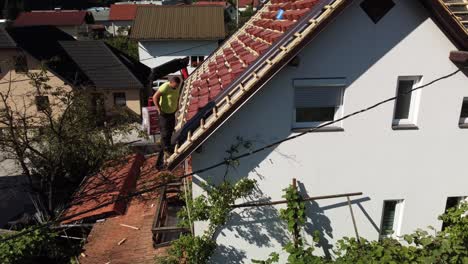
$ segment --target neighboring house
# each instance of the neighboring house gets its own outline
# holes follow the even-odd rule
[[[108,30],[111,35],[116,36],[122,35],[123,36],[127,36],[133,24],[136,14],[136,10],[138,6],[137,4],[112,4],[110,8],[110,13],[109,18],[111,25]]]
[[[239,11],[244,12],[249,6],[252,7],[253,10],[256,11],[260,4],[260,1],[258,0],[238,0],[238,5]]]
[[[87,38],[90,28],[89,29],[90,24],[94,24],[94,20],[92,15],[89,11],[67,10],[48,10],[46,11],[40,11],[22,12],[13,23],[14,27],[44,26],[55,26],[65,32],[72,36],[76,39]]]
[[[66,52],[78,66],[88,77],[92,83],[93,91],[98,96],[103,96],[105,109],[110,110],[115,107],[126,107],[140,116],[142,103],[140,99],[148,96],[143,96],[144,92],[145,84],[126,66],[106,43],[102,41],[61,41],[60,44]]]
[[[235,20],[236,18],[236,8],[226,1],[196,1],[198,2],[194,2],[193,5],[202,6],[219,6],[223,7],[228,16],[230,20]]]
[[[51,51],[57,48],[56,40],[70,40],[74,41],[74,38],[66,33],[54,27],[46,31],[40,29],[44,28],[40,26],[36,33],[24,30],[28,28],[11,28],[7,30],[0,29],[0,37],[2,44],[0,50],[0,64],[1,70],[0,91],[5,95],[9,93],[7,102],[10,107],[17,108],[18,113],[23,111],[27,116],[32,117],[36,116],[44,102],[53,105],[57,103],[50,101],[48,95],[37,96],[36,89],[30,82],[31,81],[27,74],[30,73],[36,73],[40,71],[42,61],[53,56]],[[51,63],[47,75],[50,80],[46,83],[52,87],[61,87],[66,90],[72,90],[71,85],[67,84],[67,78],[72,76],[66,74],[68,67],[61,67],[57,68]],[[26,34],[28,42],[23,41]],[[25,45],[32,49],[25,49]],[[56,50],[52,53],[56,55]],[[2,107],[3,109],[3,102],[1,102]]]
[[[387,236],[399,236],[431,225],[439,230],[443,224],[437,218],[447,205],[468,195],[465,151],[468,147],[468,83],[466,67],[468,63],[468,35],[465,27],[442,2],[430,0],[411,1],[403,0],[304,0],[300,1],[272,0],[264,5],[248,22],[201,65],[184,83],[177,120],[176,130],[179,135],[174,153],[168,160],[170,170],[190,156],[193,172],[193,195],[203,194],[202,182],[219,183],[225,179],[233,181],[246,177],[257,179],[259,194],[267,200],[281,200],[284,188],[289,186],[293,178],[297,178],[302,193],[311,196],[329,195],[343,193],[362,192],[363,196],[351,199],[360,236],[374,240]],[[216,253],[213,262],[245,263],[252,259],[266,259],[271,252],[279,252],[289,236],[278,215],[280,206],[234,209],[233,216],[216,238],[217,244],[234,251],[226,255]],[[339,238],[355,236],[346,198],[307,202],[306,239],[315,231],[320,231],[323,254],[333,254],[331,248]],[[226,171],[224,166],[209,170],[203,169],[226,160],[228,151],[239,137],[251,142],[254,149],[278,142],[277,144],[241,159],[235,169]],[[338,122],[340,118],[395,96],[396,100]],[[195,223],[195,235],[202,235],[206,224]],[[304,134],[299,134],[334,120],[335,124]],[[274,20],[279,8],[285,9],[284,20]],[[459,69],[463,71],[435,82],[430,83]],[[409,94],[410,89],[426,84],[430,85]],[[238,154],[249,153],[249,149],[241,150]],[[277,141],[299,136],[281,143]],[[458,5],[468,6],[459,0]]]
[[[174,59],[190,57],[190,61],[188,71],[191,72],[209,55],[218,48],[218,43],[225,38],[224,11],[222,7],[218,6],[200,6],[189,5],[185,6],[139,6],[130,37],[139,41],[139,57],[141,62],[151,68],[159,66]]]
[[[95,32],[98,36],[102,33],[107,32],[111,33],[112,31],[111,24],[112,26],[112,24],[109,19],[110,9],[109,7],[94,7],[86,9],[93,15],[93,16],[95,23],[94,25],[90,25],[90,29]]]
[[[53,87],[62,87],[69,90],[74,89],[84,89],[101,98],[107,113],[111,114],[115,106],[125,106],[137,115],[141,115],[141,105],[140,100],[141,96],[147,97],[145,87],[150,87],[147,79],[151,73],[150,69],[101,41],[78,41],[55,27],[41,26],[39,27],[32,27],[12,28],[8,30],[8,35],[16,43],[16,49],[12,50],[2,49],[3,57],[15,59],[16,64],[2,70],[2,82],[0,89],[8,89],[10,74],[13,81],[12,86],[18,95],[16,100],[20,100],[34,89],[29,82],[26,73],[32,70],[39,71],[41,63],[45,65],[50,77],[49,84]],[[35,99],[31,97],[29,105],[33,104]],[[49,95],[46,101],[52,100]],[[38,111],[35,107],[30,111]]]

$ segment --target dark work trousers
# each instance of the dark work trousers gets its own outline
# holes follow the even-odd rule
[[[173,153],[173,146],[171,141],[175,126],[176,119],[175,118],[175,113],[169,114],[160,112],[159,120],[160,132],[160,137],[161,147],[156,165],[156,168],[161,169],[164,163],[164,153]]]

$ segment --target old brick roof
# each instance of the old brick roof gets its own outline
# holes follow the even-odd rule
[[[137,7],[137,14],[132,28],[131,37],[140,40],[219,40],[225,38],[224,13],[224,9],[219,6],[198,6],[194,5],[176,6],[162,6],[148,5]]]
[[[116,21],[131,21],[135,19],[136,13],[136,12],[138,5],[134,4],[112,4],[110,8],[109,20]]]
[[[53,26],[76,26],[81,25],[86,23],[90,24],[94,22],[93,18],[91,13],[86,11],[70,10],[60,10],[58,11],[53,10],[49,11],[42,11],[22,12],[13,23],[13,26],[17,27],[32,26],[48,25]]]
[[[167,248],[163,248],[153,249],[152,226],[157,208],[156,202],[159,195],[158,191],[144,193],[140,196],[134,197],[128,204],[127,210],[124,214],[117,217],[108,218],[103,222],[94,224],[90,233],[84,246],[84,253],[86,257],[80,256],[80,263],[85,264],[102,264],[106,263],[119,264],[137,263],[140,264],[153,264],[155,255],[165,254]],[[158,172],[153,168],[157,158],[154,156],[145,160],[140,172],[135,189],[136,192],[145,190],[157,184],[161,184],[163,180]],[[186,169],[181,166],[172,172],[177,176],[182,175]],[[120,225],[122,224],[129,225],[140,229],[137,230]],[[119,246],[118,242],[125,238],[127,240]]]
[[[127,206],[125,200],[117,201],[96,210],[84,213],[83,212],[94,208],[107,202],[111,202],[118,197],[126,195],[134,188],[137,177],[140,175],[140,168],[145,160],[143,156],[139,154],[135,154],[122,159],[110,162],[106,165],[104,170],[94,175],[89,176],[84,180],[79,189],[74,195],[71,201],[71,205],[62,215],[62,217],[70,217],[76,214],[83,213],[83,214],[66,220],[61,223],[68,223],[80,220],[93,220],[114,215],[124,214]]]

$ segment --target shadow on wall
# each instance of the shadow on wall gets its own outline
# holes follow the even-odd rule
[[[291,89],[291,78],[346,77],[349,85],[355,82],[374,65],[428,19],[428,14],[418,1],[401,1],[377,24],[373,24],[356,3],[351,6],[310,44],[300,55],[315,60],[302,60],[302,64],[297,68],[285,67],[270,83],[257,93],[254,99],[248,102],[234,115],[203,145],[201,154],[192,155],[194,170],[208,167],[227,156],[225,151],[240,137],[253,140],[255,148],[262,147],[275,141],[285,139],[291,135],[293,101]],[[288,235],[281,226],[277,209],[265,207],[248,210],[236,211],[225,230],[235,231],[235,236],[241,237],[254,246],[268,246],[275,240],[283,244]],[[274,184],[277,177],[293,178],[293,175],[282,175],[278,173],[271,175],[264,175],[257,173],[259,167],[268,167],[268,171],[275,172],[280,159],[283,164],[287,162],[293,166],[302,166],[301,162],[309,162],[305,156],[298,160],[293,152],[286,152],[276,146],[257,153],[240,160],[240,165],[228,172],[227,180],[235,181],[248,176]],[[331,254],[332,225],[326,214],[327,210],[347,206],[347,202],[322,207],[316,202],[310,202],[307,206],[308,220],[305,231],[310,234],[315,230],[320,230],[322,238],[320,242],[327,256]],[[194,179],[194,184],[201,180],[216,184],[221,183],[226,168],[220,167],[197,175]],[[363,203],[371,200],[367,198],[352,200],[354,212],[362,212],[374,229],[379,233],[379,227],[364,208]],[[343,146],[331,145],[329,153]],[[220,264],[222,255],[218,254],[216,259]],[[325,157],[332,160],[335,156]],[[242,154],[250,150],[245,150],[238,154]]]

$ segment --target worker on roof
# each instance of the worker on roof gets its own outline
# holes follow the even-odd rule
[[[156,169],[160,170],[164,168],[164,160],[169,157],[173,153],[174,149],[172,142],[172,135],[174,131],[176,119],[175,114],[178,109],[178,105],[180,93],[181,79],[178,77],[172,77],[169,81],[161,85],[153,96],[153,101],[158,109],[159,115],[160,137],[161,147],[156,165]]]

